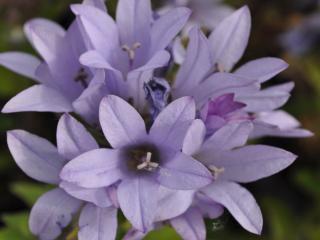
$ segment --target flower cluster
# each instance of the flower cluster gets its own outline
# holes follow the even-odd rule
[[[192,11],[185,7],[172,8],[162,14],[154,14],[149,0],[119,0],[114,21],[108,13],[103,0],[86,0],[82,3],[70,6],[76,18],[67,30],[53,22],[43,19],[34,19],[25,24],[24,31],[29,41],[39,54],[42,60],[25,53],[11,52],[0,54],[1,65],[34,80],[38,83],[15,96],[2,108],[4,113],[31,111],[62,113],[57,129],[57,146],[42,138],[21,130],[8,131],[7,138],[9,149],[18,166],[32,179],[58,186],[40,197],[31,210],[29,225],[32,233],[41,239],[48,240],[57,238],[71,222],[78,222],[78,236],[80,240],[95,239],[115,239],[117,230],[117,211],[121,211],[132,226],[125,239],[140,239],[151,230],[169,224],[186,240],[206,239],[205,218],[218,219],[225,207],[242,227],[255,234],[260,234],[262,229],[262,218],[260,210],[252,195],[240,185],[273,175],[287,167],[296,159],[295,155],[279,148],[262,145],[247,145],[248,139],[266,136],[295,137],[307,137],[313,135],[308,131],[300,128],[299,122],[287,113],[278,109],[286,103],[293,88],[292,82],[265,88],[264,83],[288,67],[281,59],[268,57],[255,60],[234,69],[235,65],[243,55],[249,38],[251,19],[249,10],[246,6],[236,11],[219,23],[207,38],[197,25],[188,32],[189,43],[186,50],[183,44],[172,44],[187,23]],[[180,54],[181,63],[177,72],[172,59],[175,52]]]

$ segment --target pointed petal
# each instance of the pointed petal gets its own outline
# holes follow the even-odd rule
[[[6,52],[0,54],[0,65],[1,65],[13,71],[26,77],[30,78],[39,82],[41,82],[41,78],[40,80],[35,74],[36,71],[38,67],[41,63],[39,59],[31,55],[25,53],[15,52]]]
[[[126,217],[136,229],[145,232],[150,228],[153,223],[156,212],[157,206],[159,184],[154,181],[152,177],[148,176],[140,176],[134,179],[129,179],[121,182],[118,188],[118,198],[120,205],[121,209]]]
[[[225,206],[228,210],[239,223],[241,226],[250,232],[257,234],[261,234],[263,222],[262,215],[260,209],[252,195],[246,189],[235,183],[227,182],[220,182],[218,181],[203,189],[204,193],[215,201]]]
[[[150,53],[152,54],[158,51],[166,48],[178,34],[182,29],[186,23],[188,19],[192,12],[187,8],[180,7],[182,8],[175,8],[169,11],[154,22],[151,31],[151,44],[152,44]]]
[[[245,145],[249,137],[249,136],[253,129],[251,122],[247,121],[243,122],[237,123],[230,123],[226,125],[220,129],[216,132],[210,138],[206,140],[202,149],[203,152],[207,149],[211,149],[213,151],[218,150],[222,151],[223,150],[231,150],[231,149]]]
[[[119,168],[119,164],[121,163],[121,152],[116,150],[106,149],[97,149],[83,154],[69,162],[62,170],[60,176],[62,179],[68,182],[73,183],[79,186],[87,188],[93,188],[106,187],[116,182],[121,178],[122,174]]]
[[[257,120],[255,121],[254,122],[254,129],[251,135],[250,134],[250,138],[259,138],[263,137],[272,136],[290,138],[302,138],[311,137],[315,135],[310,131],[305,129],[298,128],[289,128],[281,129],[279,126],[263,122],[264,121]]]
[[[250,112],[254,112],[271,111],[278,108],[282,107],[288,100],[290,97],[290,92],[289,94],[287,90],[283,91],[281,88],[283,87],[282,84],[278,90],[277,86],[264,89],[255,93],[244,94],[240,95],[242,96],[236,97],[236,100],[246,104],[245,111]]]
[[[203,191],[207,196],[226,207],[233,217],[238,221],[240,225],[248,231],[257,234],[261,234],[263,222],[261,211],[257,203],[249,191],[239,185],[235,183],[227,182],[217,182],[207,187]]]
[[[48,62],[54,59],[56,55],[57,49],[59,49],[61,43],[66,33],[64,29],[60,26],[54,22],[44,19],[34,19],[28,22],[24,26],[24,31],[28,39],[41,56]]]
[[[214,63],[216,63],[222,68],[226,71],[230,71],[233,67],[239,60],[242,56],[247,46],[251,28],[251,19],[250,12],[247,6],[244,6],[223,20],[216,28],[210,36],[209,39],[212,54],[213,54]]]
[[[170,222],[173,228],[180,234],[183,239],[190,240],[202,240],[206,239],[206,229],[204,221],[202,216],[200,212],[195,208],[190,208],[186,213],[181,216],[178,217],[171,220]]]
[[[55,146],[46,140],[37,136],[21,130],[14,130],[7,133],[7,140],[9,149],[15,161],[20,168],[30,177],[37,180],[42,182],[55,184],[60,182],[59,174],[61,170],[65,163],[64,159],[60,156]]]
[[[56,239],[61,233],[63,228],[65,228],[71,222],[72,218],[77,212],[81,206],[82,202],[70,196],[61,189],[57,188],[46,193],[39,198],[33,207],[30,214],[29,222],[29,226],[32,233],[37,236],[41,239]]]
[[[262,83],[272,78],[278,74],[279,73],[285,70],[289,66],[286,62],[281,59],[277,58],[267,57],[251,61],[245,64],[235,71],[234,74],[257,80]]]
[[[140,72],[145,71],[152,70],[166,66],[170,59],[170,55],[167,51],[163,50],[159,50],[161,51],[156,52],[152,57],[146,64],[141,67],[134,70],[133,72]]]
[[[150,131],[150,135],[154,140],[160,144],[164,144],[174,149],[181,149],[183,140],[186,134],[188,129],[195,117],[195,103],[191,97],[183,97],[173,102],[166,107],[158,116],[154,122],[152,126]]]
[[[182,153],[176,153],[173,159],[170,159],[159,168],[158,176],[158,180],[160,184],[168,188],[178,190],[189,190],[198,189],[205,186],[209,184],[214,180],[211,174],[204,165],[203,165],[198,161]]]
[[[23,91],[14,97],[6,104],[2,110],[3,113],[25,112],[29,111],[44,112],[72,112],[72,106],[70,100],[68,99],[55,89],[42,85],[35,85]]]
[[[208,44],[208,40],[199,28],[195,27],[190,31],[189,38],[189,43],[186,54],[185,60],[181,66],[178,72],[174,85],[175,90],[182,96],[184,92],[189,92],[193,90],[205,77],[213,68],[213,62],[212,58]]]
[[[291,165],[297,157],[293,154],[282,149],[268,146],[260,145],[250,145],[240,148],[236,149],[232,151],[222,153],[219,158],[214,160],[213,164],[217,167],[223,167],[224,171],[220,176],[219,174],[219,179],[245,183],[255,181],[272,175],[277,173]]]
[[[116,238],[117,228],[117,209],[112,207],[106,208],[100,208],[95,206],[91,204],[87,204],[83,209],[80,216],[79,223],[79,227],[80,229],[78,234],[79,240],[89,240],[87,239],[94,240],[113,240]]]
[[[195,88],[189,90],[189,95],[194,97],[198,107],[201,107],[208,102],[208,100],[217,98],[223,95],[232,93],[236,96],[243,96],[251,95],[259,91],[260,87],[255,80],[245,78],[237,76],[233,74],[227,73],[215,73],[209,77]],[[235,99],[238,100],[238,98]]]
[[[161,186],[159,189],[159,195],[158,199],[157,212],[154,220],[155,222],[159,222],[171,219],[178,216],[182,214],[191,206],[193,199],[194,195],[194,191],[182,191],[172,190]]]
[[[83,3],[84,4],[90,5],[100,9],[101,10],[105,12],[107,12],[107,7],[104,0],[84,0]]]
[[[133,144],[138,141],[142,138],[146,136],[146,130],[144,121],[137,111],[128,103],[124,100],[116,96],[110,95],[103,99],[100,105],[100,123],[105,136],[113,148],[119,148],[125,146],[129,144]]]
[[[142,48],[144,47],[148,47],[150,42],[150,30],[152,19],[152,15],[151,4],[150,0],[119,0],[118,3],[116,15],[116,20],[120,34],[121,44],[125,44],[131,47],[134,43],[139,42]]]
[[[108,192],[106,188],[86,188],[80,187],[72,183],[66,182],[67,181],[62,181],[59,186],[64,190],[70,195],[78,199],[95,204],[95,205],[103,208],[112,206],[112,203],[109,197],[109,196]]]
[[[101,10],[95,7],[89,5],[79,4],[75,4],[70,6],[74,14],[79,17],[79,20],[85,32],[89,38],[89,41],[94,50],[98,50],[106,59],[110,59],[114,53],[114,50],[119,48],[119,43],[118,30],[116,25],[114,21],[108,14]],[[108,40],[106,43],[106,38]]]
[[[82,124],[70,115],[64,114],[60,119],[58,124],[57,133],[57,144],[59,153],[67,159],[70,160],[80,155],[81,154],[91,150],[98,149],[99,147],[97,143],[90,133],[88,132]]]
[[[187,133],[184,139],[183,143],[182,152],[186,154],[187,155],[191,156],[197,153],[200,149],[204,141],[206,134],[206,128],[202,120],[198,119],[194,120]]]

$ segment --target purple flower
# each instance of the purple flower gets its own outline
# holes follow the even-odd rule
[[[175,99],[184,96],[193,96],[197,104],[197,109],[200,110],[207,102],[227,94],[234,94],[235,101],[247,105],[242,109],[248,114],[254,113],[253,116],[259,116],[261,112],[268,113],[273,116],[273,111],[284,105],[290,97],[290,93],[293,88],[293,83],[282,84],[266,88],[262,88],[262,84],[281,72],[289,66],[283,60],[275,58],[263,58],[251,61],[238,68],[231,74],[226,72],[232,71],[235,65],[243,55],[248,42],[251,25],[251,19],[249,9],[245,6],[223,20],[216,28],[207,39],[199,29],[195,28],[190,31],[190,40],[185,57],[172,88],[172,94]],[[288,121],[281,121],[281,127],[266,122],[263,122],[264,134],[260,131],[260,136],[271,135],[293,137],[305,137],[313,135],[309,131],[297,129]],[[262,125],[260,120],[258,120],[253,122]]]
[[[127,97],[134,105],[138,109],[142,111],[146,103],[144,91],[144,84],[152,79],[153,70],[164,66],[168,63],[170,56],[168,52],[164,50],[183,27],[188,19],[190,14],[190,10],[186,8],[177,8],[173,9],[155,21],[153,20],[150,0],[119,0],[116,15],[116,22],[106,13],[94,7],[85,5],[72,5],[72,10],[77,16],[83,28],[82,31],[89,39],[89,43],[92,50],[81,56],[80,61],[85,65],[95,68],[106,69],[108,80],[114,88],[123,89],[119,84],[124,82]]]
[[[143,120],[136,110],[121,98],[110,95],[102,100],[100,107],[100,122],[105,136],[114,149],[101,149],[90,151],[78,157],[65,166],[61,174],[62,179],[82,187],[93,188],[106,187],[120,181],[117,191],[118,200],[123,213],[136,229],[145,232],[153,225],[158,201],[161,197],[160,186],[178,190],[188,190],[201,188],[211,183],[212,179],[211,173],[199,162],[180,152],[185,134],[195,116],[195,105],[193,100],[189,97],[182,98],[171,103],[159,114],[148,133]]]
[[[81,35],[77,23],[73,22],[67,31],[57,24],[51,21],[44,19],[35,19],[26,23],[24,27],[24,31],[29,41],[41,56],[44,62],[35,57],[28,54],[16,52],[9,52],[0,54],[0,64],[18,73],[34,80],[39,84],[33,86],[20,93],[9,101],[4,107],[2,112],[6,113],[28,111],[70,112],[74,110],[73,103],[81,94],[85,88],[89,85],[94,73],[79,63],[79,59],[80,55],[88,50],[85,45],[85,40]],[[85,4],[98,4],[103,5],[102,1],[96,0],[89,0]]]
[[[72,159],[85,152],[95,149],[99,147],[97,143],[85,128],[77,121],[69,115],[63,115],[59,122],[57,132],[57,148],[44,139],[21,130],[9,131],[7,137],[8,145],[11,153],[18,166],[29,176],[34,179],[42,182],[60,186],[41,196],[32,208],[29,221],[29,226],[33,234],[42,239],[54,239],[61,234],[62,229],[71,223],[72,218],[81,208],[84,203],[85,205],[81,212],[79,223],[79,239],[115,239],[117,226],[117,211],[110,198],[110,190],[103,188],[93,188],[89,189],[76,186],[70,182],[62,181],[59,176],[61,169]]]
[[[253,125],[249,122],[233,123],[228,124],[218,130],[210,137],[206,139],[206,128],[204,124],[201,120],[195,120],[186,135],[183,145],[183,152],[195,158],[207,166],[211,171],[215,179],[213,183],[199,191],[214,202],[212,204],[218,203],[222,205],[229,211],[242,227],[251,232],[257,234],[261,233],[262,227],[262,217],[261,212],[256,202],[251,194],[237,183],[249,183],[272,175],[291,165],[296,158],[293,154],[281,149],[273,147],[261,145],[252,145],[244,146],[246,143],[253,129]]]

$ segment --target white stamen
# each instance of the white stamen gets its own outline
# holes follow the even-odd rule
[[[217,63],[217,68],[218,72],[222,72],[221,73],[225,72],[225,70],[223,66],[219,63]]]
[[[159,165],[159,164],[155,162],[152,162],[151,160],[152,154],[151,152],[147,152],[147,154],[144,161],[140,164],[137,167],[138,170],[143,170],[152,171],[160,166]]]
[[[210,166],[209,167],[209,168],[214,176],[215,179],[218,179],[219,175],[222,175],[220,174],[224,173],[225,169],[222,167],[223,168],[219,168],[213,165],[212,165]]]
[[[121,47],[123,51],[127,52],[130,60],[134,60],[135,56],[135,50],[136,50],[141,47],[141,43],[137,42],[135,43],[130,47],[126,44]]]

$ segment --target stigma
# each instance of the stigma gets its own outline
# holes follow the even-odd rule
[[[159,166],[159,164],[155,162],[151,162],[152,154],[151,152],[147,152],[146,156],[144,158],[143,162],[137,166],[138,171],[139,170],[143,170],[152,171],[158,168]]]
[[[135,43],[134,43],[131,47],[126,44],[121,46],[121,49],[129,54],[128,55],[128,56],[131,61],[134,60],[135,56],[135,51],[141,47],[141,43],[137,42]]]
[[[223,173],[224,173],[225,169],[223,167],[221,168],[217,167],[213,165],[211,165],[208,167],[211,172],[213,175],[215,180],[217,180],[219,176]]]

